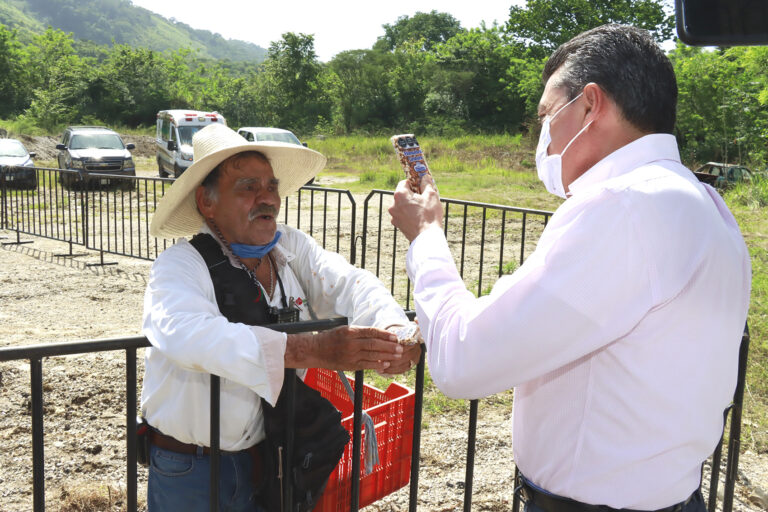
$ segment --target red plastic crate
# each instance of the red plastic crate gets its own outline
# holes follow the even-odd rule
[[[364,461],[362,452],[360,463],[360,490],[359,507],[364,507],[408,484],[410,475],[412,449],[415,395],[413,390],[394,382],[384,392],[364,383],[363,408],[372,418],[375,426],[380,464],[374,466],[373,472],[364,476]],[[350,440],[339,463],[331,476],[324,492],[313,512],[345,512],[349,510],[351,495],[353,405],[336,371],[321,369],[309,369],[304,382],[318,391],[342,412],[342,423],[350,435]],[[363,451],[365,444],[364,428],[361,427]],[[350,384],[355,387],[354,378],[349,378]]]

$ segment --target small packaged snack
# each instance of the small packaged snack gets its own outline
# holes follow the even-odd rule
[[[390,138],[410,186],[416,193],[420,190],[419,186],[423,176],[430,173],[422,150],[417,140],[413,134],[403,134],[394,136]]]
[[[416,323],[410,323],[403,326],[398,326],[394,331],[398,339],[398,343],[409,346],[417,343],[421,341],[421,335],[419,327]]]

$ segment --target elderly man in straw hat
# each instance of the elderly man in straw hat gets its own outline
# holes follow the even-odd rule
[[[324,167],[325,156],[301,146],[275,142],[250,143],[224,125],[213,124],[194,135],[194,164],[176,181],[159,204],[151,223],[151,235],[180,240],[160,255],[153,265],[145,296],[143,331],[153,345],[147,352],[141,411],[152,428],[147,502],[150,510],[207,510],[209,498],[209,374],[221,375],[221,463],[220,504],[222,510],[256,510],[251,454],[264,437],[261,397],[274,406],[283,382],[284,368],[321,367],[346,370],[373,369],[387,374],[406,371],[420,358],[420,346],[404,347],[388,329],[409,323],[403,311],[375,276],[348,263],[339,255],[320,248],[310,236],[276,222],[282,197],[293,193]],[[319,316],[344,315],[350,319],[350,325],[323,332],[286,335],[257,325],[275,322],[276,316],[293,311],[301,319],[309,319],[313,309]],[[232,304],[232,296],[242,297],[243,287],[252,294],[248,304]]]

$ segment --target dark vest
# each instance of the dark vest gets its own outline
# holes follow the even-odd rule
[[[197,234],[189,241],[202,256],[209,270],[214,287],[216,299],[220,312],[231,322],[249,325],[262,325],[273,323],[273,318],[270,314],[270,307],[261,287],[254,283],[247,271],[240,268],[233,267],[217,241],[210,234]],[[280,286],[282,292],[282,282]]]

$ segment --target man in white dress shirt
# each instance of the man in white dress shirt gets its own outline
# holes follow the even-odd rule
[[[385,374],[407,371],[420,358],[420,346],[403,347],[387,328],[409,323],[403,311],[375,275],[350,265],[342,256],[322,249],[310,236],[276,222],[282,198],[295,192],[325,166],[325,156],[302,146],[276,142],[250,143],[224,125],[214,124],[198,132],[193,139],[194,163],[172,186],[157,207],[150,230],[154,236],[180,239],[154,261],[145,295],[143,331],[153,345],[147,352],[141,403],[142,414],[152,428],[147,502],[150,511],[209,510],[210,373],[221,377],[221,457],[220,509],[232,511],[259,510],[256,504],[258,460],[257,444],[264,439],[261,397],[274,406],[283,384],[284,368],[321,367],[342,370],[374,369]],[[320,317],[348,316],[350,325],[323,332],[288,335],[249,323],[231,321],[222,313],[240,305],[227,303],[229,297],[243,297],[230,290],[233,280],[254,293],[253,304],[241,311],[246,318],[276,309],[295,308],[301,320],[310,320],[311,310]],[[217,254],[227,273],[212,277],[216,266],[203,257],[205,247]],[[181,237],[196,236],[189,241]]]
[[[450,397],[475,399],[515,387],[513,429],[515,462],[524,476],[522,494],[529,512],[609,511],[614,509],[682,511],[705,511],[699,488],[701,465],[717,445],[723,429],[723,412],[731,400],[736,383],[738,351],[748,309],[751,270],[748,252],[735,220],[715,190],[701,183],[681,163],[674,133],[677,90],[672,64],[644,30],[609,24],[583,33],[558,48],[547,62],[543,76],[545,88],[538,107],[542,130],[536,157],[538,174],[548,190],[566,199],[550,219],[534,252],[516,272],[499,280],[488,296],[476,298],[463,286],[441,228],[443,211],[433,181],[426,179],[417,194],[401,182],[395,194],[391,221],[411,240],[406,267],[413,284],[418,321],[426,341],[429,370],[437,386]]]

